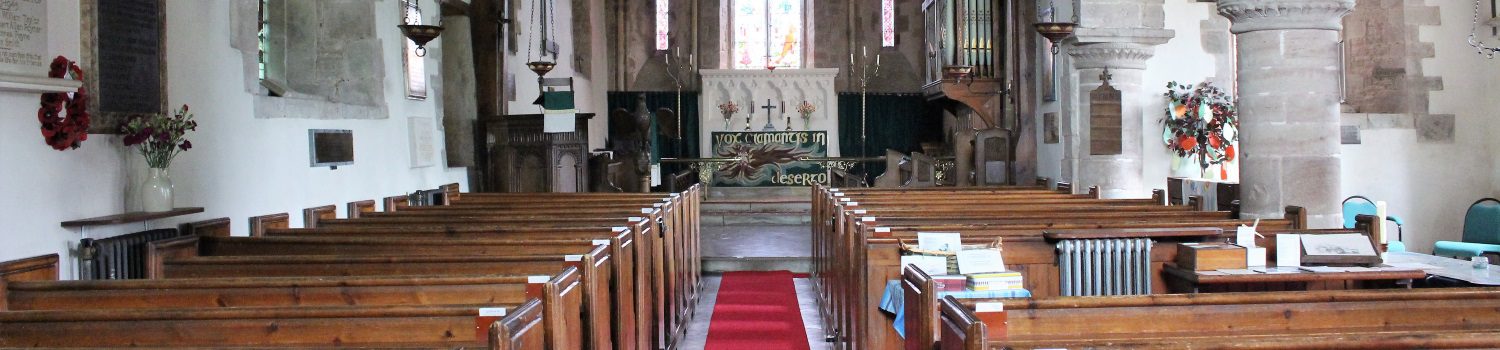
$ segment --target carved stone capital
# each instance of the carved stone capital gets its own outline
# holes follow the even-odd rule
[[[1309,29],[1316,30],[1342,30],[1342,18],[1353,10],[1356,4],[1356,0],[1217,0],[1219,13],[1232,21],[1231,31],[1236,34],[1256,31],[1273,30]]]
[[[1101,43],[1075,46],[1069,49],[1069,54],[1074,60],[1075,69],[1137,69],[1142,70],[1146,69],[1148,60],[1154,56],[1154,48],[1149,45],[1122,43]]]

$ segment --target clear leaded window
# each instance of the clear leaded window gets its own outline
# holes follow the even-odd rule
[[[804,0],[734,0],[732,19],[733,37],[733,65],[735,69],[801,68],[803,64]]]
[[[260,0],[258,3],[258,30],[257,34],[258,44],[258,78],[262,80],[266,79],[267,61],[267,53],[269,46],[269,15],[267,9],[267,0]]]
[[[425,72],[425,61],[423,57],[417,55],[417,44],[413,41],[408,39],[404,40],[404,55],[403,60],[405,64],[406,82],[406,95],[408,99],[425,100],[427,96],[427,88]],[[403,1],[397,1],[403,10],[404,24],[419,25],[423,24],[421,12],[415,7],[409,6]]]

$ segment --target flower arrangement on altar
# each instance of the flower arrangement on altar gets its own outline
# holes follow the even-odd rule
[[[817,107],[808,102],[804,100],[800,104],[796,106],[796,110],[799,114],[804,122],[804,130],[808,129],[810,125],[810,120],[813,113],[817,111]]]
[[[1163,140],[1168,149],[1181,158],[1195,159],[1204,172],[1211,166],[1235,161],[1236,151],[1234,144],[1238,141],[1238,125],[1237,112],[1231,97],[1227,93],[1207,82],[1201,83],[1195,86],[1169,82],[1165,95],[1168,100],[1166,115],[1163,121],[1165,126]],[[1220,176],[1224,179],[1228,178],[1227,170],[1221,167]]]
[[[188,131],[196,131],[197,124],[187,105],[183,106],[170,116],[156,114],[131,116],[120,128],[125,146],[138,146],[140,152],[150,168],[163,169],[168,167],[175,156],[181,152],[191,149],[192,143],[185,138]]]
[[[80,87],[73,93],[42,93],[40,100],[40,107],[37,113],[41,126],[41,132],[48,145],[54,149],[60,151],[79,148],[82,142],[87,140],[90,123],[90,115],[87,110],[88,96],[84,88]],[[69,78],[80,81],[84,79],[82,70],[79,65],[63,56],[59,56],[54,59],[49,68],[48,78]],[[62,114],[66,109],[66,117]]]
[[[722,114],[725,121],[725,129],[729,128],[733,115],[740,111],[740,106],[733,101],[729,101],[722,104],[718,105],[718,107]]]

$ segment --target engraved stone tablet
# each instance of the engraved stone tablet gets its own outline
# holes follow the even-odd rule
[[[1122,93],[1110,85],[1111,76],[1107,68],[1101,76],[1103,85],[1090,93],[1090,155],[1117,155],[1122,153]]]
[[[9,1],[0,1],[0,74],[36,77],[46,77],[51,58],[46,51],[47,47],[46,18],[47,4],[46,0],[11,0]]]

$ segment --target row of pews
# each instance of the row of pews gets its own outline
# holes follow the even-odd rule
[[[146,280],[57,281],[57,273],[4,274],[7,268],[36,270],[35,263],[5,264],[0,269],[0,347],[276,347],[319,348],[344,347],[539,349],[670,349],[682,339],[699,297],[698,211],[701,186],[670,194],[458,193],[457,186],[449,185],[440,206],[408,206],[389,199],[383,212],[374,211],[370,202],[351,203],[349,219],[336,219],[331,207],[310,208],[304,228],[289,228],[284,214],[251,218],[252,237],[229,237],[227,219],[194,226],[194,235],[149,244]]]
[[[1080,196],[1063,183],[1057,191],[1040,186],[954,189],[847,189],[816,187],[813,192],[814,284],[819,294],[826,329],[838,349],[1009,349],[1119,347],[1148,348],[1244,348],[1500,347],[1500,289],[1417,290],[1343,290],[1343,284],[1307,288],[1332,290],[1195,295],[1169,294],[1161,269],[1176,258],[1176,243],[1231,240],[1237,226],[1253,224],[1228,212],[1203,212],[1196,206],[1168,206],[1161,190],[1148,199],[1099,199],[1096,190]],[[915,245],[918,232],[959,232],[965,244],[986,244],[1001,239],[1006,267],[1022,274],[1032,299],[938,299],[930,276],[918,269],[899,266],[902,244]],[[1063,297],[1058,242],[1064,240],[1149,238],[1149,295]],[[1371,233],[1378,228],[1373,217],[1363,217],[1357,230],[1308,230],[1301,207],[1287,207],[1286,219],[1260,220],[1258,244],[1274,251],[1275,234]],[[896,333],[890,316],[879,309],[888,281],[900,281],[905,303],[904,339]],[[1004,313],[976,312],[978,305],[1003,305]]]

